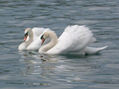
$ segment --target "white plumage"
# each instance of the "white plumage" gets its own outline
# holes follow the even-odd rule
[[[32,29],[33,33],[33,42],[30,44],[29,45],[26,49],[29,50],[38,50],[41,46],[41,41],[40,37],[43,32],[49,30],[49,28],[36,28],[36,27]]]
[[[90,54],[94,54],[99,52],[108,47],[106,46],[97,48],[93,47],[89,47],[89,45],[95,41],[96,41],[95,37],[94,37],[92,32],[90,31],[88,27],[84,26],[75,25],[71,26],[66,27],[66,28],[62,34],[59,38],[58,40],[57,37],[54,31],[53,31],[48,28],[36,28],[36,27],[31,29],[27,29],[25,30],[25,34],[28,33],[27,35],[27,39],[18,46],[18,49],[21,50],[39,50],[39,54],[40,53],[44,52],[42,53],[53,54],[83,54],[81,55]],[[40,39],[44,37],[48,39],[49,38],[51,39],[49,43],[50,44],[41,45],[42,40]],[[47,33],[47,37],[46,35],[45,33]],[[48,43],[48,40],[47,41]]]
[[[90,43],[92,43],[96,40],[93,36],[93,34],[89,29],[89,28],[85,26],[81,26],[75,25],[74,26],[70,26],[66,27],[66,28],[62,34],[59,38],[57,44],[46,52],[44,53],[53,54],[84,54],[82,55],[87,54],[94,54],[99,52],[107,47],[107,46],[99,48],[89,47],[88,47]],[[41,50],[38,51],[41,52]]]
[[[32,31],[28,33],[33,33],[32,37],[29,37],[29,34],[28,36],[26,40],[26,41],[22,42],[18,47],[19,50],[38,50],[41,46],[41,41],[40,36],[44,31],[48,29],[47,27],[47,29],[43,28],[42,28],[34,27],[36,28],[32,28],[31,30]],[[33,38],[32,41],[31,40],[31,38]],[[32,42],[29,42],[27,41],[31,41]],[[26,34],[26,31],[25,32]],[[27,30],[27,32],[28,32],[28,31]]]

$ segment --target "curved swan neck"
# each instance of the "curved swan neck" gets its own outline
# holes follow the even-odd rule
[[[47,31],[48,36],[51,40],[49,43],[41,47],[40,51],[42,52],[46,52],[52,48],[57,44],[58,40],[57,36],[54,31]]]
[[[25,41],[26,45],[27,48],[32,42],[33,40],[33,33],[31,29],[29,30],[28,41]]]

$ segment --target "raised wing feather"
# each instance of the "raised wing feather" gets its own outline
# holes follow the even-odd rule
[[[78,52],[82,50],[84,49],[82,48],[84,48],[88,45],[96,40],[93,36],[92,32],[90,31],[88,27],[84,26],[83,26],[73,25],[75,26],[70,26],[66,27],[65,31],[64,31],[60,37],[59,37],[57,45],[46,53],[58,54],[60,53],[62,54],[70,52],[75,52],[79,51]]]

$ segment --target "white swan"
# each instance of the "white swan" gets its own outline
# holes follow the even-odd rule
[[[35,28],[30,29],[32,28],[26,28],[24,32],[25,33],[24,38],[24,42],[23,42],[18,46],[18,50],[38,50],[41,46],[41,42],[40,35],[45,31],[43,30],[48,30],[48,28],[44,29],[46,28],[39,28],[35,27]]]
[[[42,47],[39,49],[39,53],[55,54],[84,54],[82,55],[89,54],[93,54],[97,53],[106,48],[107,48],[107,46],[98,48],[90,47],[88,47],[90,43],[93,43],[96,39],[94,38],[92,33],[87,27],[83,26],[73,25],[75,26],[68,26],[59,38],[58,40],[57,36],[54,31],[48,30],[44,32],[43,33],[41,37],[42,43],[40,44],[43,44],[45,40],[48,38],[52,39],[51,40],[48,44],[40,46]]]

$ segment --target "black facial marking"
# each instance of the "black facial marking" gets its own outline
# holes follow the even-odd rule
[[[43,39],[44,34],[43,36],[42,34],[41,39]]]
[[[28,32],[24,35],[27,36],[28,36]]]

